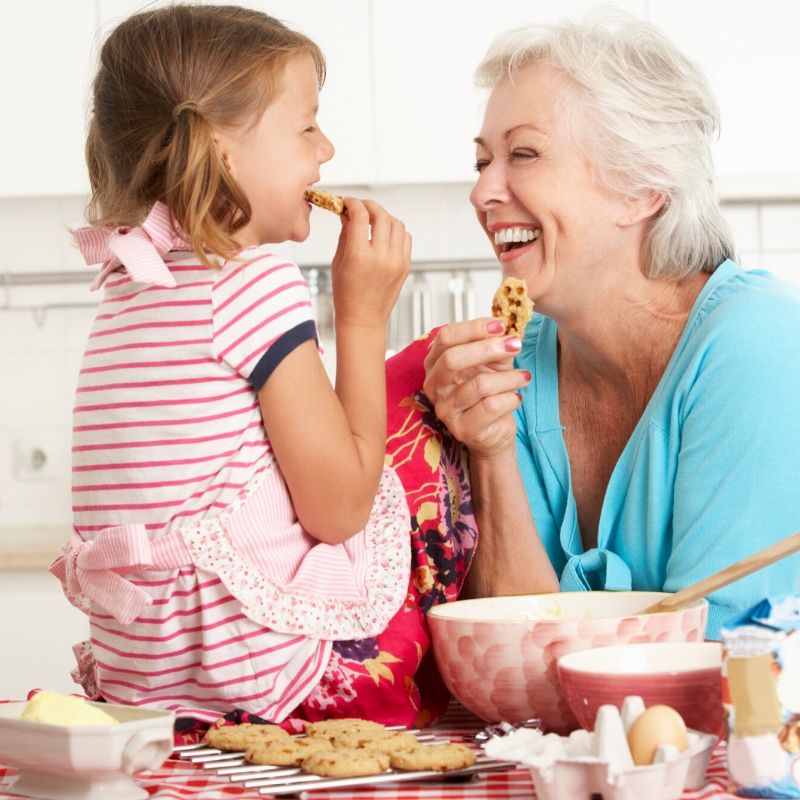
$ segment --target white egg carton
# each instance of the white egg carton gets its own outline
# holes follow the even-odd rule
[[[90,703],[118,720],[119,724],[103,725],[55,725],[21,720],[20,716],[27,703],[16,702],[0,705],[0,763],[18,768],[19,776],[7,791],[12,794],[51,800],[147,800],[149,793],[131,777],[138,772],[158,768],[172,752],[174,713],[163,711],[146,710],[106,703]]]
[[[707,767],[712,751],[718,740],[716,736],[696,731],[688,731],[698,738],[696,742],[670,761],[646,766],[641,766],[615,772],[609,763],[593,759],[556,760],[551,767],[541,769],[528,764],[539,800],[562,800],[568,797],[589,797],[594,794],[600,794],[606,800],[677,800],[685,791],[699,789],[704,785]]]

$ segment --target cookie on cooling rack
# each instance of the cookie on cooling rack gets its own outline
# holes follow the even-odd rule
[[[413,734],[402,731],[374,731],[366,730],[358,732],[348,732],[341,734],[333,735],[331,739],[336,749],[342,748],[375,750],[384,753],[390,753],[400,750],[411,749],[418,746],[418,740]]]
[[[355,777],[372,775],[382,773],[389,767],[390,759],[388,755],[375,750],[352,748],[338,748],[330,752],[320,752],[313,754],[302,760],[301,765],[302,772],[328,777]]]
[[[310,737],[294,738],[290,737],[286,740],[268,741],[252,743],[247,748],[245,757],[247,761],[256,764],[279,766],[299,766],[305,758],[322,751],[333,751],[333,746],[328,739],[321,737]]]
[[[413,749],[397,751],[390,754],[390,763],[393,768],[403,770],[427,770],[444,771],[461,769],[473,765],[476,760],[475,754],[464,745],[457,743],[445,743],[429,745],[419,745]]]
[[[277,725],[265,724],[242,723],[237,725],[230,725],[212,726],[206,733],[205,740],[208,746],[227,751],[244,751],[253,743],[261,741],[280,741],[289,740],[289,734]]]

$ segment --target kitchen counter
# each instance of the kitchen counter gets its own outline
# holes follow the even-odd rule
[[[70,536],[70,529],[66,526],[50,526],[34,527],[0,528],[0,572],[19,572],[39,570],[45,570],[58,554],[62,545]]]

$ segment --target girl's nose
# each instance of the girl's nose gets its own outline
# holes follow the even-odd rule
[[[321,140],[318,149],[320,163],[324,163],[331,160],[335,152],[335,149],[331,141],[320,130]]]
[[[470,201],[477,211],[487,211],[494,206],[509,201],[510,193],[507,183],[505,172],[500,163],[495,161],[483,167],[470,193]]]

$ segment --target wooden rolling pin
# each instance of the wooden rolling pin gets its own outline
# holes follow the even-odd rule
[[[698,582],[691,584],[668,597],[644,609],[640,614],[647,614],[677,610],[749,574],[765,567],[800,550],[800,532],[796,532],[782,540],[751,555]]]

